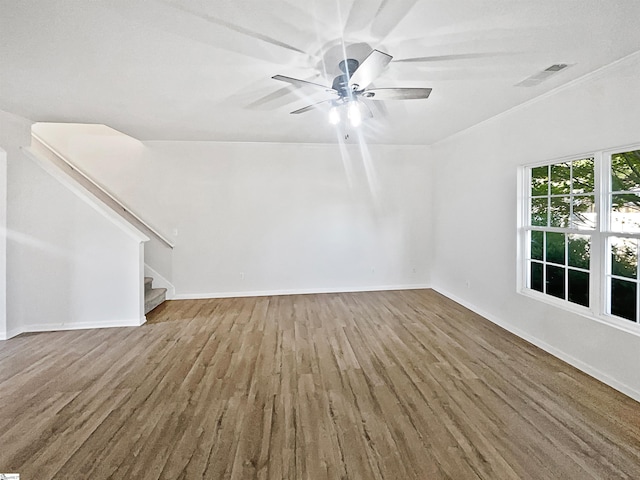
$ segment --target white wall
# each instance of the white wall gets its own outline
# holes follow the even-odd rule
[[[429,283],[430,232],[429,228],[431,182],[425,150],[420,148],[372,147],[363,157],[357,148],[351,148],[342,156],[338,146],[275,144],[149,144],[155,162],[162,163],[168,176],[157,175],[156,181],[174,194],[175,202],[166,208],[167,219],[178,232],[174,254],[174,278],[178,294],[195,296],[254,292],[335,291],[420,286]]]
[[[516,248],[517,218],[516,175],[518,165],[633,143],[640,141],[640,91],[637,80],[640,76],[640,55],[636,55],[589,78],[470,129],[432,147],[435,184],[434,215],[434,263],[433,284],[437,289],[621,390],[640,400],[640,337],[522,296],[516,292],[517,253]]]
[[[170,235],[175,244],[173,259],[173,280],[178,298],[297,292],[317,292],[424,286],[430,283],[431,244],[430,207],[432,185],[426,147],[371,146],[364,154],[358,146],[314,145],[254,143],[170,142],[148,142],[143,148],[102,135],[80,132],[74,136],[54,126],[48,133],[41,127],[38,134],[128,205],[143,218]]]
[[[13,166],[10,178],[9,225],[8,316],[12,321],[10,336],[16,332],[113,326],[139,325],[145,320],[141,308],[141,294],[143,271],[143,260],[141,242],[119,227],[85,200],[68,189],[32,161],[27,159]]]
[[[10,337],[25,331],[83,328],[122,325],[138,325],[144,320],[142,294],[143,259],[140,240],[99,211],[95,205],[70,190],[35,163],[18,148],[30,143],[30,121],[0,112],[0,145],[8,151],[7,214],[7,263],[6,308],[7,322],[5,336]]]
[[[6,235],[7,227],[7,156],[6,151],[0,148],[0,339],[7,339],[6,292],[6,247],[7,239]]]
[[[0,241],[4,250],[1,254],[0,265],[0,339],[8,338],[10,332],[15,330],[16,322],[8,313],[8,304],[12,301],[11,297],[7,298],[7,288],[12,279],[7,276],[11,269],[13,259],[11,255],[11,250],[7,240],[7,235],[9,226],[9,196],[10,188],[9,184],[13,165],[25,159],[19,148],[30,144],[30,130],[32,121],[0,110],[0,147],[5,153],[6,161],[2,188],[3,192],[0,196],[0,208],[3,212],[4,216],[0,224],[2,238]]]

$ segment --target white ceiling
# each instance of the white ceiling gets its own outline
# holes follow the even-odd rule
[[[628,55],[640,49],[640,0],[315,0],[55,0],[0,0],[0,108],[37,121],[103,123],[142,140],[214,140],[221,141],[336,142],[338,130],[327,122],[324,109],[293,116],[290,111],[327,98],[329,94],[294,89],[270,77],[280,74],[331,85],[344,44],[349,55],[361,60],[374,47],[395,57],[375,83],[376,87],[433,87],[429,100],[387,101],[358,129],[369,143],[406,144],[431,144]],[[532,88],[515,85],[556,62],[572,66]],[[428,61],[401,62],[416,57],[429,57]],[[353,129],[339,134],[349,133],[352,141],[358,137]]]

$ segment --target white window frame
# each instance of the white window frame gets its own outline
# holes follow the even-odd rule
[[[611,237],[625,237],[640,240],[640,232],[633,233],[627,232],[614,231],[610,229],[610,203],[609,198],[612,193],[611,176],[610,174],[605,178],[604,190],[606,197],[603,203],[606,232],[602,233],[607,237],[602,240],[605,244],[605,262],[603,271],[605,276],[603,280],[604,285],[603,294],[603,299],[606,315],[611,316],[606,312],[608,311],[610,290],[607,287],[608,281],[611,276],[611,259],[609,254],[610,248],[609,242]],[[603,150],[603,168],[609,173],[611,166],[611,156],[616,153],[627,152],[633,150],[640,150],[640,144],[619,148]],[[637,294],[636,296],[636,306],[637,312],[640,312],[640,301]],[[636,277],[635,281],[640,291],[640,282]],[[616,319],[619,317],[610,317]]]
[[[640,143],[600,150],[523,165],[518,168],[518,184],[517,273],[517,289],[518,293],[545,303],[640,336],[640,322],[635,322],[608,314],[609,297],[608,280],[610,273],[609,238],[621,236],[640,239],[640,233],[615,232],[610,230],[610,207],[611,177],[610,172],[611,156],[616,153],[640,150]],[[594,189],[594,198],[597,215],[596,229],[583,229],[552,227],[540,227],[532,226],[530,221],[531,209],[530,173],[533,168],[574,161],[594,157],[595,170]],[[529,230],[538,230],[568,234],[591,235],[589,279],[589,292],[590,306],[587,307],[528,288],[530,248]]]

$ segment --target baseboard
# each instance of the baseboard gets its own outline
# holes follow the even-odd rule
[[[56,331],[81,330],[88,329],[110,328],[125,327],[137,327],[143,325],[146,321],[146,317],[141,317],[143,318],[127,320],[99,322],[87,322],[68,324],[35,324],[12,330],[6,333],[6,338],[0,338],[0,340],[7,340],[23,333],[49,332]]]
[[[381,286],[359,287],[331,288],[293,289],[278,290],[256,291],[226,292],[204,293],[197,293],[175,294],[174,299],[179,300],[202,299],[228,298],[249,297],[275,296],[309,294],[338,293],[352,293],[361,292],[384,291],[403,290],[426,289],[432,288],[430,284],[413,284],[411,285],[393,285]]]
[[[0,340],[7,340],[12,338],[25,332],[25,330],[21,328],[13,328],[15,329],[6,330],[8,331],[4,332],[3,331],[4,335],[0,334]]]
[[[495,324],[569,364],[620,392],[640,402],[640,391],[637,390],[617,380],[588,364],[545,342],[514,326],[500,318],[483,310],[461,298],[443,289],[437,287],[433,287],[434,290]]]

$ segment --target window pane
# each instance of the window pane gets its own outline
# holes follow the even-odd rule
[[[531,262],[530,284],[530,288],[537,291],[542,292],[544,291],[543,286],[543,264],[535,262]]]
[[[569,223],[570,209],[570,197],[555,197],[551,199],[550,219],[551,221],[550,226],[557,227],[568,227]]]
[[[632,194],[617,194],[612,196],[611,209],[611,230],[622,232],[640,232],[640,195]]]
[[[590,237],[585,235],[572,235],[574,234],[568,236],[568,265],[573,267],[582,268],[588,270],[590,266]]]
[[[560,164],[551,165],[551,179],[550,183],[551,187],[551,194],[570,194],[571,176],[571,172],[569,163],[562,163]]]
[[[595,173],[594,164],[594,159],[592,158],[583,159],[572,162],[572,192],[576,194],[585,193],[590,193],[594,192]]]
[[[549,262],[565,265],[565,235],[562,233],[556,233],[546,232],[546,261]]]
[[[614,154],[611,158],[611,167],[612,191],[621,191],[640,190],[640,150]]]
[[[595,201],[594,196],[590,195],[578,196],[573,197],[573,206],[571,220],[571,224],[572,228],[585,229],[594,229],[596,226],[597,215],[595,212]]]
[[[531,226],[547,226],[548,207],[547,206],[548,198],[540,198],[538,199],[532,199],[531,214]]]
[[[531,169],[531,195],[533,196],[548,195],[548,166],[543,166]]]
[[[568,269],[568,300],[571,302],[588,307],[589,305],[589,273]]]
[[[553,296],[564,299],[565,297],[565,270],[564,268],[551,265],[546,265],[546,293]]]
[[[531,231],[531,259],[539,260],[543,260],[543,243],[544,233],[540,231]]]
[[[638,257],[638,247],[636,239],[622,238],[611,238],[611,271],[612,275],[637,279]]]
[[[637,291],[637,284],[633,282],[612,278],[611,281],[611,314],[634,321],[636,321],[636,311],[637,305],[636,301]]]

